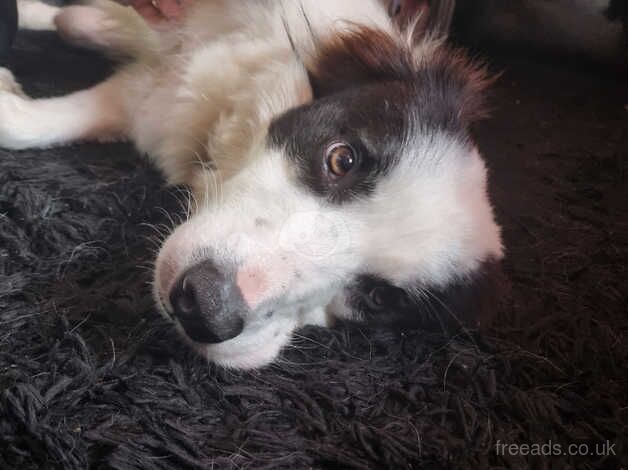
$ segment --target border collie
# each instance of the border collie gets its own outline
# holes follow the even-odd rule
[[[501,238],[487,194],[487,169],[469,133],[469,126],[484,114],[482,93],[488,82],[484,69],[443,44],[453,4],[445,1],[428,13],[422,2],[410,2],[409,7],[375,0],[312,0],[200,1],[177,27],[150,28],[134,10],[106,0],[58,9],[21,0],[22,24],[53,28],[73,43],[99,48],[124,59],[125,65],[107,80],[90,89],[57,98],[29,99],[6,69],[0,71],[0,146],[11,149],[42,148],[84,140],[129,139],[155,162],[170,184],[188,184],[197,202],[192,215],[164,241],[156,261],[153,286],[157,304],[193,347],[208,359],[225,367],[256,368],[273,361],[296,328],[308,324],[327,325],[333,319],[413,323],[432,314],[445,323],[477,310],[491,292],[488,274],[503,256]]]

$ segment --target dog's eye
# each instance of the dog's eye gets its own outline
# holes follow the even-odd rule
[[[330,146],[327,151],[326,158],[326,167],[330,175],[335,179],[339,179],[345,176],[355,167],[357,159],[354,151],[352,147],[343,143],[337,143]]]

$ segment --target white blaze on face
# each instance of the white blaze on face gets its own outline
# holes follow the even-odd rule
[[[243,255],[243,264],[237,269],[236,282],[247,304],[251,309],[255,309],[263,302],[283,295],[304,277],[309,277],[307,273],[320,271],[320,266],[326,266],[333,263],[333,257],[344,257],[351,250],[349,229],[342,219],[322,210],[311,210],[293,212],[280,224],[274,236],[264,243],[250,239],[248,235],[240,234],[237,246],[230,244],[230,249]]]
[[[335,256],[341,256],[351,247],[351,238],[348,224],[343,219],[342,214],[330,209],[326,212],[323,208],[317,211],[301,211],[293,213],[284,223],[279,236],[279,244],[285,251],[293,253],[304,261],[314,262],[331,258]]]
[[[206,256],[227,269],[234,269],[235,280],[248,307],[253,311],[262,307],[266,310],[297,303],[319,289],[341,288],[336,279],[352,271],[355,266],[352,232],[356,230],[342,208],[327,204],[324,199],[309,193],[306,188],[301,188],[286,170],[286,158],[277,152],[265,158],[227,183],[223,189],[223,197],[226,203],[221,206],[201,210],[188,222],[176,230],[163,246],[158,262],[158,279],[163,298],[174,281],[181,273],[174,273],[167,260],[178,258],[176,265],[183,271]]]
[[[309,191],[291,173],[289,160],[278,151],[268,151],[251,166],[225,184],[222,205],[202,209],[168,239],[160,255],[160,261],[178,259],[170,267],[158,265],[159,287],[170,286],[178,275],[171,267],[176,267],[183,271],[203,259],[211,258],[218,266],[233,270],[234,279],[249,309],[244,313],[245,329],[237,338],[218,345],[202,346],[202,350],[217,363],[245,366],[262,361],[262,355],[251,352],[262,334],[268,341],[286,343],[290,333],[310,312],[325,309],[355,275],[373,274],[399,286],[419,282],[429,285],[444,285],[472,271],[490,256],[501,257],[500,237],[486,192],[486,169],[476,150],[445,135],[436,135],[404,147],[399,163],[377,181],[372,193],[340,204],[333,204]],[[270,360],[282,346],[274,343],[273,348],[264,348],[264,360]]]

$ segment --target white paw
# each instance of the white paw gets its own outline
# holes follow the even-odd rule
[[[111,17],[107,12],[101,9],[88,6],[79,5],[64,7],[55,17],[54,22],[59,35],[68,43],[81,47],[94,48],[98,49],[105,48],[109,45],[109,36],[117,31],[120,27],[117,21]]]
[[[21,123],[25,121],[24,117],[27,116],[27,109],[29,100],[26,96],[10,71],[4,68],[0,68],[0,147],[11,149],[22,149],[28,146],[23,134],[20,130]]]
[[[0,67],[0,94],[4,93],[26,97],[21,87],[10,70]]]
[[[42,30],[51,31],[55,29],[53,22],[54,16],[59,12],[59,7],[47,4],[39,1],[27,0],[18,0],[19,23],[20,29]]]

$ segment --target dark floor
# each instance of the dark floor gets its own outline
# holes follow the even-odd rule
[[[503,300],[497,324],[487,333],[449,337],[418,330],[401,335],[344,327],[334,330],[306,329],[276,365],[253,374],[218,370],[191,355],[154,313],[148,287],[154,230],[147,225],[169,224],[167,214],[178,211],[177,192],[166,190],[156,172],[127,145],[85,145],[35,152],[0,152],[0,468],[293,468],[620,468],[628,466],[628,307],[628,209],[628,82],[625,75],[597,67],[494,57],[494,69],[505,71],[494,91],[495,116],[476,132],[491,169],[492,193],[505,234],[508,255],[504,266],[512,285]],[[81,88],[103,76],[108,67],[94,56],[66,48],[50,35],[21,35],[13,68],[29,92],[38,96]],[[560,444],[567,454],[569,444],[587,444],[592,455],[610,442],[610,456],[528,456],[503,454],[498,444]]]

